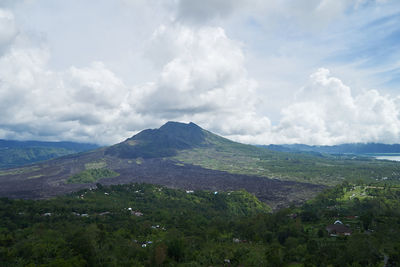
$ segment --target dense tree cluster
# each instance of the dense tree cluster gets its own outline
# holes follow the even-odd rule
[[[104,187],[98,184],[97,189],[81,191],[68,196],[39,201],[0,199],[0,260],[4,266],[213,266],[381,266],[384,262],[390,267],[400,263],[400,188],[388,187],[356,186],[346,183],[328,190],[301,207],[292,207],[271,213],[269,208],[245,191],[228,192],[186,191],[169,189],[155,185],[137,184]],[[350,236],[329,236],[325,226],[339,220],[353,230]]]

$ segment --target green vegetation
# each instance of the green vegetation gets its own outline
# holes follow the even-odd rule
[[[249,216],[270,212],[270,208],[245,191],[227,193],[198,191],[190,193],[180,190],[174,190],[152,185],[134,184],[105,187],[98,185],[98,190],[86,190],[64,197],[42,201],[0,199],[0,256],[3,266],[26,266],[30,264],[44,266],[132,266],[157,265],[162,263],[175,265],[179,262],[195,262],[195,257],[204,262],[209,261],[208,255],[211,251],[208,244],[216,244],[221,251],[223,247],[218,240],[233,247],[231,234],[223,229],[229,226],[229,222],[233,222],[240,216]],[[205,255],[197,254],[196,249],[204,250]],[[221,256],[215,255],[213,261]]]
[[[345,155],[334,155],[314,153],[299,153],[277,152],[263,148],[237,143],[207,132],[206,138],[202,146],[198,146],[192,149],[180,150],[173,159],[182,162],[201,166],[206,168],[240,174],[253,175],[278,178],[279,179],[328,185],[332,186],[340,183],[345,180],[352,182],[362,181],[367,183],[381,181],[393,184],[400,184],[400,164],[396,162],[383,161],[375,160],[370,158]]]
[[[69,196],[37,201],[0,199],[0,257],[3,266],[209,266],[303,266],[384,266],[398,266],[400,262],[400,187],[371,187],[344,183],[328,190],[301,207],[293,207],[270,214],[270,209],[245,191],[231,192],[183,191],[152,185],[138,184],[104,187],[98,184],[98,189],[80,191]],[[351,236],[330,236],[325,227],[339,219],[351,229]],[[348,192],[364,193],[369,197],[348,199]]]
[[[67,181],[67,183],[92,183],[104,178],[110,178],[115,177],[119,175],[117,172],[104,168],[90,168],[81,172],[70,177]]]

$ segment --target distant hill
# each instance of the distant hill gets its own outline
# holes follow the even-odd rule
[[[99,147],[99,146],[93,144],[69,142],[52,142],[28,141],[4,140],[0,139],[0,169],[16,167],[25,165],[62,156],[95,149]]]
[[[390,144],[372,143],[354,143],[350,144],[345,144],[330,146],[313,146],[301,144],[295,144],[287,145],[289,144],[279,145],[273,145],[261,146],[269,149],[274,151],[285,152],[313,152],[333,154],[363,154],[386,153],[400,153],[400,144],[396,144],[388,145]]]

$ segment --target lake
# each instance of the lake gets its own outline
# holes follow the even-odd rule
[[[377,159],[382,160],[383,160],[400,161],[400,154],[369,154],[369,156],[371,156]]]

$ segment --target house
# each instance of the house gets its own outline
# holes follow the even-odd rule
[[[327,231],[330,236],[336,236],[340,235],[349,236],[352,234],[352,230],[348,227],[347,226],[340,223],[336,223],[334,224],[328,225],[326,228]]]
[[[144,215],[143,214],[143,213],[139,211],[131,211],[131,215],[134,215],[139,217]]]

